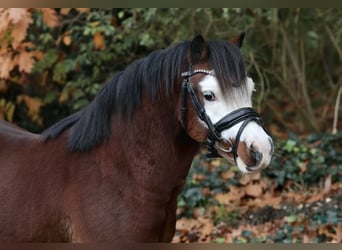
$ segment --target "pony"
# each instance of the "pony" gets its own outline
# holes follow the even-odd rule
[[[155,51],[127,66],[125,70],[115,74],[103,87],[90,104],[79,111],[61,120],[40,134],[34,134],[5,121],[0,121],[0,242],[97,242],[102,241],[141,242],[170,242],[175,232],[177,198],[182,189],[192,161],[202,145],[206,146],[210,157],[222,157],[235,164],[244,174],[260,171],[270,164],[273,151],[272,139],[265,130],[260,116],[252,107],[253,80],[248,77],[245,64],[240,50],[244,37],[244,33],[229,41],[217,40],[205,40],[200,34],[191,40],[180,42],[165,49]]]

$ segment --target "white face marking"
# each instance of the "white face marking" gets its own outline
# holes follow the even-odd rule
[[[199,82],[200,89],[204,97],[204,109],[214,125],[217,122],[229,113],[237,109],[245,107],[251,107],[252,105],[251,97],[254,90],[254,83],[252,79],[248,77],[246,84],[240,87],[232,88],[232,90],[224,96],[220,88],[217,80],[214,76],[208,75]],[[248,150],[253,148],[262,154],[262,159],[258,161],[256,166],[247,166],[245,162],[238,156],[236,160],[237,165],[242,172],[247,173],[265,168],[271,161],[273,147],[271,138],[267,134],[261,126],[254,122],[249,122],[241,134],[240,141],[246,143]],[[222,138],[229,140],[230,139],[234,139],[242,123],[241,122],[229,129],[223,130],[221,134]],[[216,143],[216,148],[221,155],[232,163],[233,159],[228,154],[221,150],[218,144]]]

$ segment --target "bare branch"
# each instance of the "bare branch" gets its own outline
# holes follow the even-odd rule
[[[337,128],[338,114],[340,102],[340,98],[342,93],[342,86],[340,86],[338,92],[335,104],[334,115],[333,125],[332,134],[336,134],[337,132]]]

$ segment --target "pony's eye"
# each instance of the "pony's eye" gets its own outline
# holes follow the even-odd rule
[[[209,91],[208,92],[204,92],[204,96],[205,100],[210,101],[214,101],[215,99],[215,94],[213,92]]]

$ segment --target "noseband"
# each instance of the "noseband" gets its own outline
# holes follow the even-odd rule
[[[193,85],[190,81],[190,78],[195,75],[200,73],[214,76],[215,74],[213,70],[197,69],[195,70],[190,70],[186,72],[182,73],[183,80],[181,97],[181,116],[183,125],[186,130],[187,128],[187,96],[189,95],[198,117],[207,125],[209,132],[206,143],[207,149],[208,150],[207,157],[221,157],[214,146],[216,142],[221,142],[225,141],[230,144],[230,148],[227,150],[222,148],[222,150],[227,153],[232,153],[234,158],[235,163],[238,156],[237,152],[238,146],[240,139],[241,134],[249,122],[253,121],[257,123],[263,128],[263,123],[261,118],[259,114],[251,107],[247,107],[241,108],[229,113],[216,123],[214,125],[206,113],[204,108],[200,101],[200,99],[194,89]],[[221,132],[232,127],[241,122],[243,122],[240,127],[235,138],[234,143],[225,139],[221,137]]]

